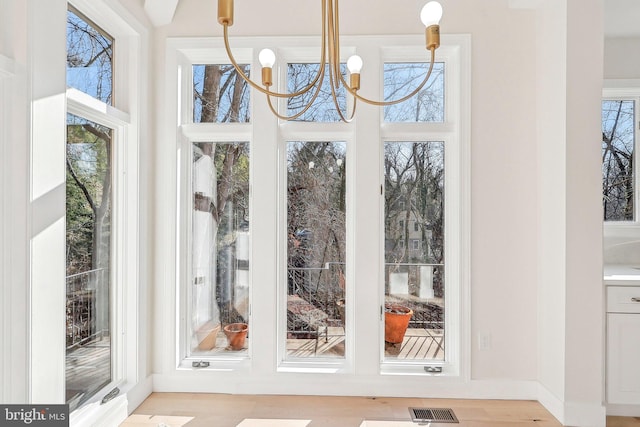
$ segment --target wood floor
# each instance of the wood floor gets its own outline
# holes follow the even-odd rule
[[[460,424],[431,423],[432,427],[458,426],[463,427],[558,427],[562,425],[541,405],[533,401],[475,400],[339,397],[236,395],[185,393],[154,393],[140,405],[121,427],[146,427],[164,424],[173,427],[304,427],[389,427],[414,426],[408,412],[408,407],[452,408]],[[640,427],[640,418],[611,417],[607,423],[607,427]],[[168,416],[176,418],[162,418]]]

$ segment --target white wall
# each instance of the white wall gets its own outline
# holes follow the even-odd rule
[[[27,380],[28,364],[28,318],[26,314],[28,306],[28,263],[27,216],[29,188],[29,144],[28,115],[26,66],[27,62],[27,34],[23,24],[27,22],[27,2],[15,0],[0,0],[0,52],[11,64],[11,75],[5,78],[0,109],[0,118],[3,122],[0,140],[2,156],[0,160],[1,188],[0,214],[1,240],[0,276],[2,292],[1,302],[3,321],[2,358],[0,401],[8,403],[19,403],[27,400],[29,391]]]
[[[538,103],[539,215],[540,228],[538,301],[539,330],[538,371],[542,400],[560,420],[570,425],[592,426],[605,425],[605,412],[603,406],[603,336],[602,232],[600,157],[600,106],[602,81],[603,21],[603,3],[599,0],[590,1],[588,7],[578,0],[558,1],[544,1],[540,10],[537,72],[539,81]]]
[[[637,54],[640,52],[640,37],[614,37],[605,39],[604,60],[604,77],[607,79],[640,79],[640,55]]]
[[[2,258],[3,284],[3,315],[9,313],[9,324],[4,327],[8,337],[3,343],[3,402],[64,403],[64,351],[50,351],[56,348],[63,349],[64,325],[64,190],[65,104],[64,100],[65,16],[66,4],[64,0],[49,1],[45,4],[4,0],[0,5],[4,17],[2,53],[13,61],[14,69],[10,90],[5,91],[10,107],[3,119],[7,120],[8,135],[3,140],[4,199],[2,217],[4,254]]]

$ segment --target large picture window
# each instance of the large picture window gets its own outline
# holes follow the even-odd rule
[[[467,335],[468,248],[468,106],[460,95],[468,95],[467,41],[463,37],[454,48],[440,47],[431,79],[416,97],[396,107],[381,108],[358,101],[341,89],[333,101],[327,77],[313,105],[305,111],[305,104],[314,97],[314,91],[294,98],[266,98],[243,81],[226,61],[225,46],[205,40],[170,39],[170,78],[180,82],[178,107],[167,106],[169,117],[179,117],[175,191],[163,199],[168,209],[177,201],[176,283],[178,331],[176,364],[180,370],[231,371],[230,377],[239,379],[252,370],[301,384],[305,373],[344,373],[354,375],[398,374],[460,376],[466,372],[462,341]],[[396,99],[412,91],[424,77],[429,65],[423,46],[407,47],[407,39],[354,37],[343,40],[343,55],[361,52],[367,65],[363,96]],[[317,48],[292,37],[273,40],[248,38],[236,41],[236,59],[245,73],[259,74],[258,51],[267,44],[280,46],[273,70],[274,91],[299,91],[318,73]],[[405,307],[412,313],[401,339],[386,339],[385,311],[400,311]],[[234,350],[223,328],[230,324],[244,324],[247,333],[243,346]],[[356,106],[355,119],[343,122],[337,109],[347,110],[347,118]],[[291,121],[282,117],[300,114]]]

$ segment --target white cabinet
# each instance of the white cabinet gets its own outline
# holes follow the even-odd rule
[[[607,392],[607,403],[612,404],[621,404],[640,405],[640,286],[607,286],[607,370],[606,374]]]

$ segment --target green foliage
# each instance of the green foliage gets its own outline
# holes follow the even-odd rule
[[[67,130],[66,207],[67,275],[90,270],[97,268],[99,261],[96,252],[104,253],[106,245],[108,255],[110,228],[110,148],[110,129],[95,124],[70,115]]]

